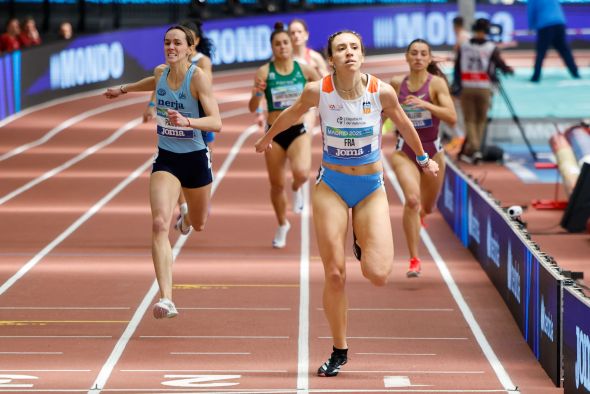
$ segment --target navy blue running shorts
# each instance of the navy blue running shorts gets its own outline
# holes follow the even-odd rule
[[[207,149],[185,153],[175,153],[159,148],[153,164],[152,173],[160,171],[164,171],[169,173],[176,177],[180,182],[183,188],[197,188],[205,186],[211,183],[213,179],[212,174],[209,150]]]

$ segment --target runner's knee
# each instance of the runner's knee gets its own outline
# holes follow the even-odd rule
[[[420,208],[420,199],[419,195],[411,194],[407,196],[405,204],[406,207],[412,210],[418,211]]]

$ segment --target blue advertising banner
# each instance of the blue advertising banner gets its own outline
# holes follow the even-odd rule
[[[1,119],[19,110],[54,98],[142,78],[152,73],[153,68],[164,61],[163,48],[163,35],[168,26],[124,30],[89,36],[79,36],[66,43],[52,43],[22,51],[22,58],[10,55],[0,58],[5,81],[11,81],[12,88],[5,84],[0,93],[5,96],[0,114]],[[270,34],[276,21],[287,23],[295,18],[302,18],[307,22],[310,32],[309,46],[322,51],[330,34],[343,29],[351,29],[361,33],[367,52],[400,52],[415,38],[424,38],[435,48],[455,44],[451,21],[457,14],[456,4],[427,3],[390,6],[378,6],[350,9],[335,9],[303,13],[281,14],[207,21],[203,27],[206,35],[214,41],[215,49],[212,60],[216,70],[260,63],[271,58]],[[503,27],[504,40],[511,40],[515,32],[527,30],[526,5],[478,5],[476,17],[487,17]],[[574,30],[586,29],[590,14],[590,5],[564,5],[569,27]],[[533,36],[525,35],[517,39],[521,41],[533,41]],[[590,40],[590,36],[583,35],[578,38]]]
[[[566,286],[563,287],[563,350],[564,394],[585,393],[590,392],[590,305],[588,301],[577,289]]]
[[[446,221],[463,243],[475,256],[503,298],[531,349],[554,383],[559,386],[561,378],[560,318],[561,304],[560,291],[562,279],[557,269],[542,261],[535,253],[531,244],[516,223],[512,221],[490,196],[475,183],[469,179],[449,160],[447,166],[442,192],[438,202],[438,207]]]

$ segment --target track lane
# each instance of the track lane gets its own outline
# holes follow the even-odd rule
[[[276,225],[269,206],[267,195],[259,195],[267,183],[261,157],[245,150],[239,160],[240,164],[232,168],[224,182],[236,183],[239,187],[228,187],[227,193],[221,191],[227,183],[223,183],[213,202],[212,216],[206,232],[192,236],[180,255],[175,271],[179,278],[186,279],[186,283],[175,282],[185,286],[174,289],[182,304],[189,305],[197,299],[197,306],[189,306],[181,312],[189,319],[186,330],[171,321],[161,322],[145,319],[139,327],[147,333],[163,336],[178,331],[202,332],[206,336],[212,333],[233,334],[232,325],[242,325],[246,333],[266,331],[282,313],[288,314],[289,332],[298,326],[298,321],[293,322],[294,310],[292,306],[278,306],[289,310],[267,310],[187,309],[192,308],[217,308],[214,303],[225,302],[220,308],[255,307],[276,308],[277,300],[285,301],[290,305],[295,304],[297,309],[299,298],[297,290],[292,288],[221,286],[215,287],[214,279],[218,279],[221,284],[249,284],[257,284],[267,271],[274,280],[288,280],[298,277],[299,229],[292,228],[287,249],[276,254],[268,246]],[[435,311],[426,312],[406,311],[351,311],[351,336],[384,336],[391,333],[413,335],[414,327],[425,337],[429,335],[456,334],[456,328],[468,338],[460,343],[469,342],[466,346],[443,344],[436,345],[436,351],[430,351],[432,343],[423,344],[416,340],[410,341],[351,339],[351,363],[345,367],[343,375],[335,379],[321,379],[313,377],[314,370],[326,359],[331,340],[324,337],[328,331],[319,303],[322,279],[321,264],[317,257],[317,250],[312,241],[310,328],[310,374],[309,379],[310,391],[338,392],[346,390],[356,392],[369,389],[385,391],[383,377],[409,371],[412,383],[427,384],[433,382],[436,388],[421,386],[414,389],[437,390],[447,386],[457,391],[458,383],[455,375],[447,373],[453,368],[464,368],[478,366],[483,361],[483,374],[476,373],[480,369],[473,369],[474,373],[461,376],[473,390],[488,384],[494,386],[498,384],[480,352],[469,338],[465,323],[459,318],[456,324],[445,321],[442,327],[429,327],[428,323],[433,317],[424,317],[422,313],[453,315],[458,316],[458,312],[441,284],[431,260],[426,259],[425,266],[429,271],[419,282],[411,283],[404,278],[404,242],[399,221],[399,201],[392,199],[393,191],[388,186],[388,193],[392,207],[392,216],[396,246],[396,269],[391,286],[378,290],[372,289],[359,275],[358,263],[349,257],[349,286],[351,306],[361,309],[374,306],[377,301],[388,308],[395,307],[408,308],[408,304],[417,308],[428,308],[434,303],[434,309],[451,309],[447,312]],[[256,389],[271,382],[276,391],[294,392],[297,370],[295,366],[297,351],[292,338],[287,339],[286,352],[290,357],[281,357],[283,348],[277,346],[260,348],[259,339],[253,339],[245,344],[237,339],[211,338],[165,340],[161,338],[149,338],[134,337],[130,346],[125,352],[120,364],[116,365],[116,375],[108,382],[109,388],[127,387],[127,380],[132,376],[156,378],[152,389],[162,392],[173,387],[161,385],[162,379],[175,380],[164,376],[176,373],[154,367],[155,371],[142,373],[132,368],[124,368],[147,362],[153,365],[161,363],[179,366],[178,374],[219,374],[222,367],[229,374],[242,374],[244,378],[227,379],[223,382],[241,382],[235,389]],[[60,267],[57,261],[53,269],[54,279],[39,278],[35,287],[40,291],[23,300],[38,301],[46,296],[41,290],[49,282],[54,284],[47,291],[57,294],[63,286],[75,290],[69,295],[62,295],[60,300],[71,304],[73,295],[82,295],[90,289],[102,289],[101,284],[111,279],[116,294],[102,292],[98,297],[94,291],[95,302],[112,300],[118,296],[118,301],[124,300],[131,293],[136,302],[125,306],[123,310],[104,310],[100,313],[110,317],[130,316],[140,293],[135,287],[141,288],[153,278],[153,269],[146,262],[150,258],[145,252],[145,241],[149,236],[149,231],[139,235],[137,229],[149,229],[149,214],[140,206],[146,202],[145,190],[134,184],[137,189],[131,195],[132,205],[127,201],[129,189],[121,196],[120,205],[112,210],[113,216],[125,222],[129,220],[127,209],[135,210],[136,216],[144,218],[140,221],[130,220],[137,242],[132,252],[125,252],[125,237],[115,237],[107,232],[113,228],[105,225],[101,233],[98,223],[91,225],[96,227],[86,232],[56,255],[60,258],[65,255],[98,250],[99,257],[89,265],[94,273],[101,273],[93,280],[83,279],[85,272],[81,267],[71,273],[73,279],[81,282],[79,287],[73,286],[71,281],[59,282],[59,273],[66,267],[70,268],[76,266],[75,259]],[[253,359],[244,360],[245,354],[213,355],[226,342],[236,347],[243,346],[252,352],[262,353],[264,367],[273,364],[288,365],[288,381],[270,372],[284,370],[256,369],[250,368]],[[119,244],[116,262],[109,262],[105,270],[105,256],[105,247],[114,237]],[[208,353],[204,354],[171,354],[165,359],[150,360],[154,354],[163,353],[162,347],[177,346],[183,350],[169,353]],[[248,230],[267,233],[257,235],[256,244],[252,246],[239,227],[248,223]],[[436,359],[435,364],[449,367],[446,374],[427,374],[418,372],[425,369],[436,370],[431,363],[430,358]],[[396,354],[414,354],[410,356],[378,356],[358,353],[383,353],[383,345],[396,347],[389,353]],[[47,372],[46,375],[60,376],[63,384],[63,376],[85,375],[86,380],[91,375],[79,370],[75,372]],[[462,284],[469,287],[490,286],[485,277],[477,279],[475,286],[467,275]],[[219,162],[219,156],[229,152],[228,144],[222,143],[216,146],[215,163]],[[443,244],[451,242],[444,226],[440,226],[437,241]],[[472,271],[478,271],[469,255],[459,257],[460,266],[468,265]],[[381,368],[383,361],[375,362],[375,357],[395,357],[393,361],[387,360],[387,369]],[[103,347],[117,339],[94,339],[96,344]],[[86,250],[79,245],[92,241],[92,234],[100,238]],[[465,349],[469,352],[467,357],[458,361],[458,351]],[[110,327],[105,331],[120,332],[121,327],[115,327],[115,323],[109,323]],[[78,361],[84,359],[82,365],[88,365],[85,356],[78,354],[73,360]],[[203,278],[211,279],[210,287],[200,286]],[[81,327],[81,331],[97,331],[95,326]],[[58,327],[65,332],[78,333],[77,329]],[[186,365],[205,365],[205,368],[189,369]],[[132,254],[135,262],[127,264],[127,254]],[[315,151],[314,169],[320,151],[316,147]],[[1,296],[0,313],[7,310],[1,309],[6,298]],[[222,134],[217,141],[223,141],[230,134]],[[45,357],[38,367],[49,365]],[[487,383],[478,380],[478,375],[484,375]],[[376,325],[375,320],[387,322],[387,325]],[[186,350],[187,346],[195,346],[197,351]],[[419,347],[427,347],[425,352],[417,351]],[[435,356],[419,356],[415,354],[435,354]],[[71,340],[64,340],[64,344],[71,346]],[[541,369],[533,363],[532,371]],[[243,198],[236,203],[236,194]],[[117,275],[113,281],[110,270]],[[376,294],[386,294],[381,298],[376,298]],[[407,389],[388,389],[393,392]],[[0,365],[4,365],[2,357],[0,353]],[[522,342],[516,331],[515,338]],[[41,315],[49,319],[52,314]],[[238,351],[234,353],[248,353],[248,351]],[[445,247],[444,255],[450,253]],[[243,117],[251,122],[252,117]],[[353,306],[352,299],[359,304]],[[94,354],[87,354],[89,360]],[[241,264],[236,267],[236,259]],[[237,306],[239,302],[246,306]],[[241,124],[248,123],[241,119]],[[277,334],[270,329],[270,334]],[[409,365],[416,368],[408,369]],[[68,316],[78,316],[74,313]],[[86,339],[79,342],[91,341]],[[270,335],[280,337],[284,335]]]

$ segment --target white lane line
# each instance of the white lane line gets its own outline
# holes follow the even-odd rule
[[[432,353],[380,353],[362,352],[358,352],[357,355],[362,355],[383,356],[436,356],[436,354]]]
[[[427,308],[350,308],[349,311],[384,311],[407,312],[453,312],[455,309],[449,309]]]
[[[21,339],[45,339],[49,338],[54,339],[108,339],[113,337],[109,335],[100,336],[82,335],[78,336],[72,335],[41,335],[37,336],[31,335],[1,335],[0,338]]]
[[[241,370],[219,369],[218,370],[212,369],[197,369],[185,370],[163,369],[123,369],[119,372],[169,372],[173,373],[180,372],[194,372],[201,373],[205,372],[209,373],[212,372],[235,373],[287,373],[290,371],[284,370]]]
[[[142,102],[146,102],[146,97],[137,97],[135,98],[129,99],[101,106],[81,113],[62,122],[38,139],[29,143],[24,144],[9,151],[1,155],[0,156],[0,161],[3,161],[25,151],[45,143],[56,135],[69,127],[90,117],[126,106],[137,104]]]
[[[469,340],[465,337],[389,337],[367,336],[350,336],[346,338],[353,339],[376,340],[441,340],[445,341],[450,340],[448,341],[463,340]],[[328,339],[332,340],[333,339],[330,335],[325,337],[317,337],[320,339]]]
[[[176,308],[179,310],[206,310],[210,311],[210,310],[233,311],[290,311],[292,308],[264,308],[242,307],[183,307],[181,308]]]
[[[64,353],[62,352],[0,352],[0,355],[61,355]]]
[[[129,307],[63,307],[59,306],[53,307],[24,307],[0,307],[0,310],[129,310]]]
[[[0,287],[0,296],[4,293],[30,270],[34,267],[57,246],[73,233],[83,224],[93,216],[111,200],[152,165],[153,159],[152,157],[139,167],[80,217],[65,230],[39,252],[21,268]]]
[[[170,352],[171,355],[251,355],[251,353],[249,352]]]
[[[127,344],[133,335],[151,303],[152,299],[156,296],[158,289],[157,281],[155,279],[150,288],[141,302],[135,313],[104,364],[95,380],[91,386],[92,388],[86,393],[91,394],[96,394],[100,393],[108,380],[116,364],[120,358]],[[211,192],[211,196],[213,196],[241,148],[245,141],[258,130],[258,125],[252,125],[242,132],[232,147],[228,155],[214,178]],[[174,261],[188,238],[188,235],[181,234],[177,240],[173,248],[173,261]]]
[[[100,142],[88,148],[76,156],[31,181],[0,198],[0,205],[19,195],[46,180],[56,175],[75,164],[79,162],[103,148],[111,144],[128,131],[142,124],[142,118],[140,117],[130,121],[115,131],[112,135]],[[248,113],[249,111],[243,108],[223,112],[220,115],[226,118]],[[229,98],[226,100],[220,100],[220,103],[230,102],[234,99]]]
[[[310,389],[309,393],[393,393],[466,393],[470,394],[481,393],[513,393],[513,391],[502,390],[498,389],[437,389]],[[294,389],[219,389],[216,391],[205,391],[209,394],[223,394],[228,393],[239,394],[300,394]],[[105,389],[104,392],[123,393],[147,393],[170,394],[184,393],[185,394],[203,394],[203,391],[191,391],[191,389],[173,389],[167,388],[145,389],[138,389],[129,388],[125,389]],[[88,389],[48,389],[6,390],[0,389],[0,392],[8,392],[12,393],[19,392],[46,393],[44,392],[67,393],[86,392]]]
[[[340,373],[374,373],[378,374],[387,373],[393,373],[416,374],[432,374],[451,375],[456,374],[460,375],[467,374],[471,375],[480,374],[484,374],[484,371],[468,371],[464,370],[460,371],[428,370],[347,370],[345,371],[340,371]]]
[[[422,240],[429,251],[455,301],[459,307],[476,340],[505,390],[519,393],[517,387],[513,382],[502,364],[497,357],[462,294],[450,272],[445,262],[435,246],[426,230],[422,227],[420,234]],[[395,190],[402,204],[404,203],[404,198],[402,190],[388,161],[384,156],[382,160],[388,178]]]
[[[96,144],[88,148],[79,154],[60,165],[48,171],[2,197],[0,197],[0,205],[2,205],[11,199],[19,195],[46,180],[56,175],[100,150],[115,141],[124,134],[142,123],[142,118],[140,117],[126,123],[107,138]]]
[[[165,338],[182,339],[289,339],[289,336],[197,336],[167,335],[163,335],[159,336],[155,335],[143,335],[139,338],[148,339],[161,339]]]
[[[14,369],[2,369],[0,372],[89,372],[93,371],[89,369],[18,369],[20,370]]]
[[[298,356],[297,389],[299,394],[307,394],[309,387],[309,292],[310,248],[310,192],[309,187],[310,179],[303,185],[304,205],[301,214],[301,239],[300,262],[299,320],[298,337]]]
[[[0,287],[0,296],[4,293],[49,253],[95,214],[119,193],[153,164],[153,159],[151,156],[150,159],[140,166],[131,174],[127,178],[121,182],[104,197],[92,207],[49,244],[39,252]],[[248,112],[246,109],[242,109],[224,112],[220,115],[227,118],[236,114]],[[218,174],[222,178],[227,170],[223,165]],[[248,134],[247,132],[252,126],[242,134],[238,140],[241,140],[244,134]],[[214,179],[213,186],[214,190],[217,184]],[[233,148],[229,155],[232,156]],[[128,125],[135,121],[130,121]]]

